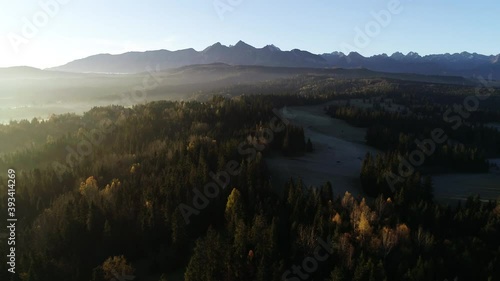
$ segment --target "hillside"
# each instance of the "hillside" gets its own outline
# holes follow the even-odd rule
[[[328,68],[365,68],[375,71],[398,73],[411,73],[427,75],[438,75],[470,77],[475,76],[491,77],[496,80],[500,80],[500,70],[499,55],[485,55],[466,52],[451,54],[436,54],[421,56],[417,53],[411,52],[406,55],[399,52],[389,55],[384,54],[365,57],[358,53],[354,52],[347,54],[336,52],[324,54],[314,54],[310,52],[297,49],[284,51],[273,45],[257,48],[240,41],[233,46],[227,46],[217,43],[200,51],[191,48],[177,51],[161,50],[141,52],[131,52],[120,54],[100,54],[76,60],[50,69],[60,71],[86,73],[137,73],[142,72],[149,68],[157,68],[165,70],[191,65],[221,63],[232,65],[250,65],[254,66]]]

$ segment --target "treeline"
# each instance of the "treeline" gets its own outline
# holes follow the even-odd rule
[[[206,102],[155,102],[130,108],[115,106],[93,109],[80,117],[71,115],[59,116],[55,119],[29,125],[36,131],[61,123],[62,127],[80,125],[45,144],[5,155],[0,160],[0,167],[15,168],[18,178],[16,200],[20,224],[17,230],[19,239],[18,257],[19,271],[14,280],[112,280],[112,271],[126,267],[128,272],[133,263],[147,263],[147,269],[140,269],[141,273],[151,275],[170,272],[184,268],[191,258],[191,250],[196,239],[205,233],[210,226],[217,227],[224,225],[224,209],[228,195],[234,187],[238,187],[244,197],[252,203],[247,211],[252,214],[271,210],[270,200],[277,200],[271,189],[263,155],[274,150],[291,156],[304,154],[307,147],[303,129],[289,123],[273,111],[272,97],[227,99],[217,96]],[[220,184],[221,192],[186,222],[186,215],[179,207],[182,203],[192,206],[198,192],[203,192],[206,183],[228,181],[227,186]],[[221,175],[231,160],[238,164],[238,174],[227,179]],[[10,280],[11,276],[7,274],[6,263],[2,263],[0,279]],[[6,209],[5,194],[1,194],[0,209]],[[7,251],[3,242],[0,251]]]
[[[497,202],[482,203],[477,197],[456,208],[441,207],[432,202],[432,182],[416,174],[409,182],[400,184],[397,193],[379,197],[371,203],[348,194],[332,194],[333,181],[317,188],[306,188],[300,180],[292,179],[286,184],[284,194],[275,192],[282,189],[271,185],[265,163],[266,154],[273,151],[293,156],[312,150],[313,143],[305,140],[303,129],[287,122],[274,111],[285,105],[315,104],[347,96],[360,97],[397,90],[397,82],[379,79],[339,81],[306,76],[302,81],[286,80],[269,87],[270,95],[252,95],[254,88],[241,87],[246,95],[230,98],[215,96],[203,102],[154,102],[127,108],[116,106],[94,108],[82,116],[64,115],[41,121],[15,123],[2,127],[5,143],[11,136],[24,145],[10,145],[14,151],[0,157],[0,169],[14,168],[17,173],[16,207],[18,211],[17,275],[9,275],[4,256],[0,263],[0,280],[44,281],[49,280],[103,281],[119,280],[118,274],[134,275],[136,280],[158,278],[164,281],[171,272],[184,271],[187,281],[312,279],[319,280],[442,280],[457,277],[461,280],[500,280],[499,261],[500,207]],[[387,188],[376,183],[385,161],[370,156],[364,167],[368,185],[373,185],[377,193],[384,193]],[[23,144],[33,136],[46,141],[27,147]],[[7,201],[3,191],[0,195],[0,209],[5,210]],[[0,243],[0,252],[7,253],[7,243]],[[317,268],[310,270],[313,262],[316,258]],[[423,193],[420,185],[425,186],[429,192]],[[6,183],[5,177],[0,174],[0,182]],[[296,89],[288,97],[287,89]]]
[[[494,202],[484,204],[477,198],[468,200],[464,205],[453,209],[441,207],[428,200],[418,200],[407,194],[398,195],[393,199],[380,196],[372,203],[357,199],[348,193],[342,196],[332,194],[330,183],[314,188],[305,188],[300,180],[292,180],[287,183],[283,200],[265,200],[273,207],[256,213],[247,210],[254,204],[242,195],[240,189],[233,189],[226,203],[224,215],[225,223],[218,227],[211,227],[205,236],[198,240],[185,274],[185,280],[333,280],[337,281],[386,280],[477,280],[494,280],[500,277],[500,271],[495,265],[500,259],[499,242],[495,235],[499,235],[500,205]]]
[[[331,105],[324,109],[330,116],[344,120],[354,126],[367,128],[365,139],[367,144],[388,153],[396,152],[403,158],[408,158],[412,152],[425,150],[425,163],[420,166],[427,167],[428,171],[486,172],[490,169],[486,157],[493,158],[500,155],[500,132],[494,128],[490,128],[480,124],[471,123],[469,119],[457,127],[455,123],[447,122],[434,110],[424,113],[416,110],[417,105],[405,110],[405,114],[399,111],[389,111],[384,109],[362,108],[353,106]],[[440,130],[443,143],[435,143],[432,134],[436,129]],[[397,163],[385,163],[389,166]],[[433,148],[424,148],[431,145]]]
[[[433,199],[433,191],[432,180],[430,176],[423,176],[417,171],[407,170],[416,168],[409,166],[402,166],[403,159],[398,153],[394,153],[378,154],[374,157],[368,153],[363,161],[360,176],[362,187],[367,196],[376,197],[382,194],[387,197],[396,195],[403,201],[409,201],[418,202],[423,201],[428,202]],[[402,171],[409,174],[404,177],[399,173]]]
[[[489,168],[489,164],[486,159],[486,150],[490,151],[496,149],[495,144],[495,138],[500,137],[498,133],[493,130],[487,129],[487,131],[492,132],[491,138],[477,141],[485,144],[490,142],[491,146],[481,145],[482,146],[468,145],[450,139],[449,135],[443,132],[443,137],[447,140],[443,143],[437,143],[433,140],[430,126],[423,134],[415,133],[407,133],[380,125],[368,127],[366,135],[366,140],[367,144],[387,152],[398,152],[401,158],[409,159],[411,154],[416,151],[421,152],[424,157],[422,167],[427,167],[427,171],[434,171],[447,172],[452,171],[470,173],[481,173],[488,172]],[[496,154],[490,154],[493,158]],[[391,165],[391,163],[386,164]]]

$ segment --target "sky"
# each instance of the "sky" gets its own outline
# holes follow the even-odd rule
[[[23,65],[44,68],[61,65],[73,60],[101,53],[117,54],[126,52],[164,49],[173,50],[188,48],[201,50],[217,42],[227,45],[233,45],[240,40],[259,48],[272,43],[283,50],[300,49],[319,54],[337,51],[356,51],[365,56],[384,53],[391,54],[397,51],[405,53],[413,51],[422,55],[438,53],[475,52],[488,55],[500,53],[500,2],[496,0],[473,1],[453,0],[317,0],[313,1],[293,0],[148,0],[141,1],[117,0],[54,0],[22,1],[0,0],[0,67],[19,66]]]

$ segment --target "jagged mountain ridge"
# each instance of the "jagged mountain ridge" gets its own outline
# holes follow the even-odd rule
[[[383,54],[369,57],[365,57],[358,53],[352,52],[346,55],[340,52],[334,52],[326,54],[314,54],[310,52],[297,49],[283,51],[272,44],[261,48],[256,48],[240,40],[235,46],[227,46],[217,43],[201,51],[197,51],[191,48],[177,51],[162,50],[141,52],[130,52],[118,55],[100,54],[73,61],[61,66],[49,69],[58,71],[75,72],[120,73],[135,73],[147,71],[148,68],[159,68],[163,70],[197,64],[223,63],[233,65],[251,65],[285,67],[301,67],[324,68],[334,67],[347,68],[365,68],[376,71],[400,73],[412,73],[430,75],[448,75],[469,77],[476,76],[492,77],[498,80],[500,79],[500,55],[484,55],[466,52],[451,54],[440,54],[421,56],[413,51],[407,54],[397,52],[391,55]]]

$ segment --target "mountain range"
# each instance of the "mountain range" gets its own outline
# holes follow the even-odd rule
[[[284,51],[273,45],[268,45],[262,48],[256,48],[240,40],[238,43],[232,46],[227,46],[217,43],[201,51],[197,51],[191,48],[177,51],[161,50],[141,52],[130,52],[116,55],[106,54],[100,54],[76,60],[61,66],[48,69],[67,72],[89,73],[137,73],[147,71],[148,68],[166,70],[190,65],[220,63],[235,65],[286,67],[331,68],[365,68],[370,70],[394,73],[411,73],[429,75],[441,75],[470,77],[475,76],[491,77],[496,80],[500,80],[500,55],[484,55],[466,52],[451,54],[440,54],[420,56],[418,53],[412,52],[405,54],[399,52],[389,55],[384,54],[365,57],[355,51],[348,54],[337,52],[322,54],[314,54],[310,52],[297,49]]]

